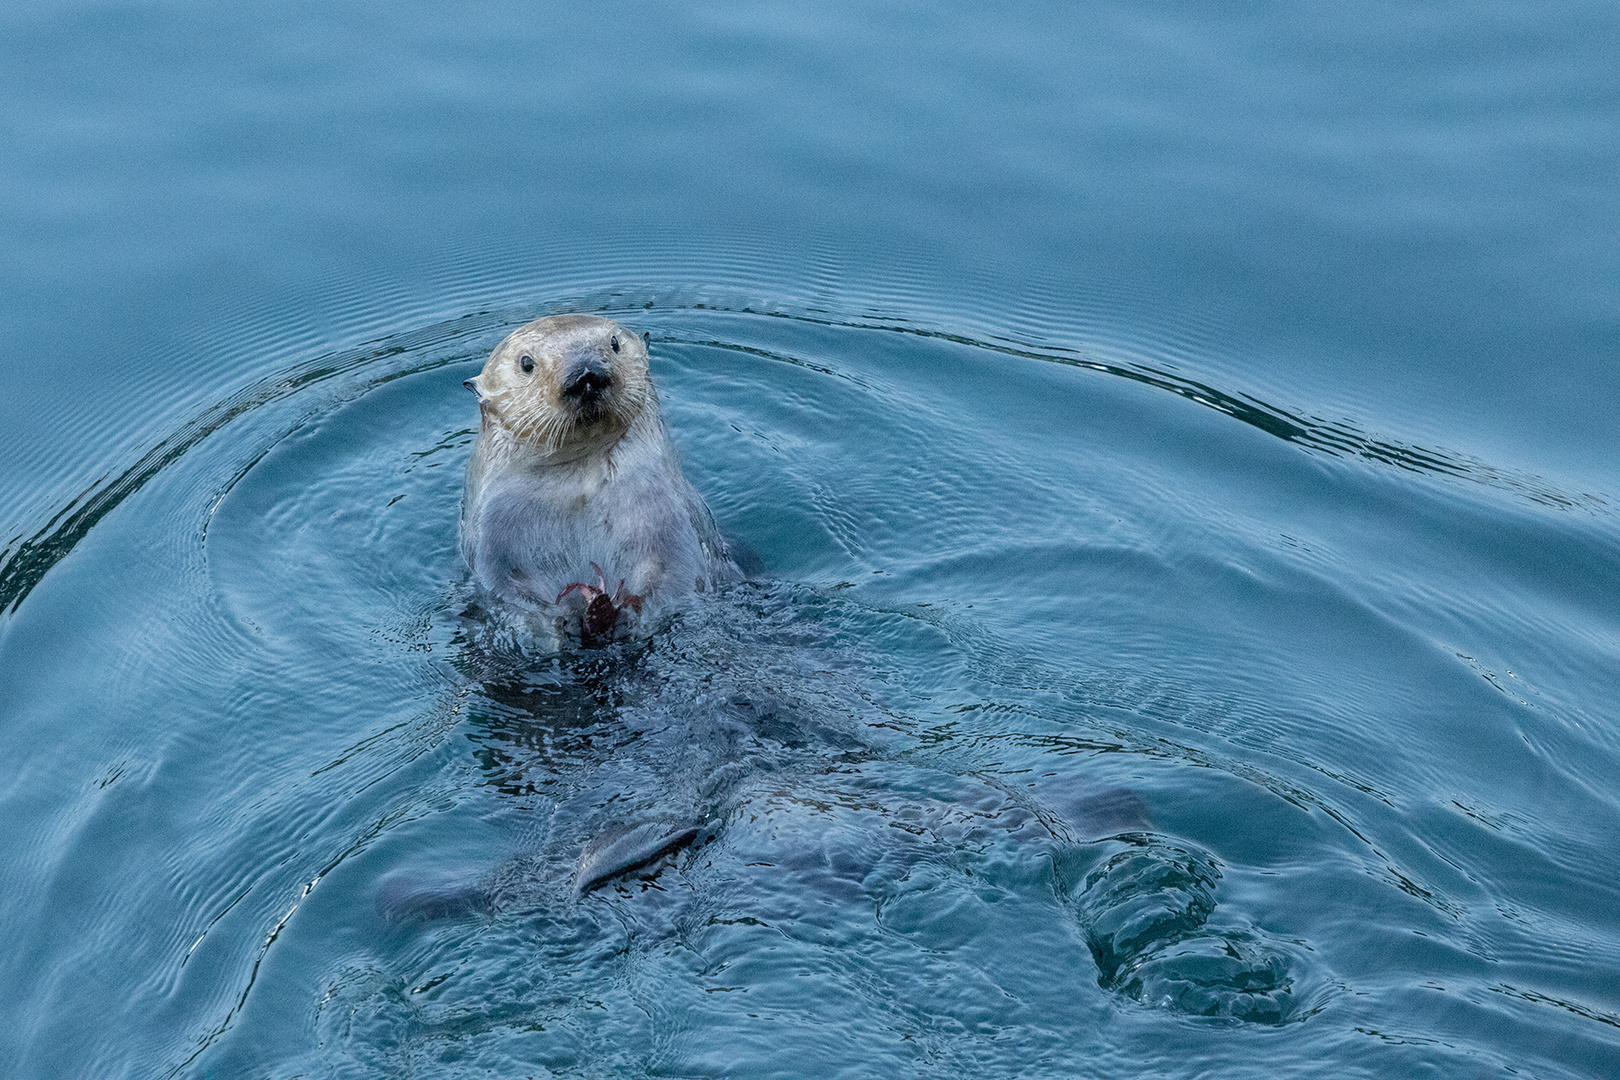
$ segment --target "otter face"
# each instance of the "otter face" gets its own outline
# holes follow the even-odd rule
[[[466,384],[477,393],[487,429],[491,422],[509,431],[520,442],[553,453],[576,446],[584,448],[619,437],[641,413],[650,393],[645,340],[606,318],[584,315],[564,315],[539,319],[514,331],[494,350],[480,375]]]

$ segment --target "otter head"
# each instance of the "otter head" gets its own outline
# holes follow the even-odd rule
[[[465,384],[478,395],[486,433],[492,425],[505,430],[521,445],[554,457],[581,455],[619,439],[641,413],[652,396],[645,340],[608,319],[589,315],[560,315],[536,320],[511,333],[492,353],[480,375]]]

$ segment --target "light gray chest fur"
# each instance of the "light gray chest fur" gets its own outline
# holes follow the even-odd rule
[[[591,563],[601,567],[610,593],[623,578],[627,590],[658,606],[738,575],[705,505],[681,474],[673,448],[660,423],[628,432],[610,452],[564,463],[546,463],[508,454],[487,435],[481,436],[469,466],[461,523],[461,549],[478,586],[506,600],[540,606],[550,605],[570,583],[596,583]]]

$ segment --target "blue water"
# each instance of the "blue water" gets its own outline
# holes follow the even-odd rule
[[[0,12],[0,517],[0,1072],[13,1077],[581,1076],[1602,1077],[1620,1076],[1620,317],[1620,13],[1610,4],[672,6],[88,3],[16,4]],[[761,576],[698,603],[646,644],[549,656],[480,615],[454,551],[461,475],[478,417],[460,384],[515,325],[555,311],[601,311],[652,337],[652,367],[685,468],[728,534],[761,556]]]

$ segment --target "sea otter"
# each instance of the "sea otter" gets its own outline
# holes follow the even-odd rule
[[[481,373],[464,384],[478,396],[482,426],[468,466],[460,526],[460,547],[477,588],[549,619],[563,637],[591,646],[647,629],[684,598],[743,575],[704,502],[683,476],[649,377],[646,340],[609,319],[591,315],[561,315],[539,319],[516,330],[494,349]]]

